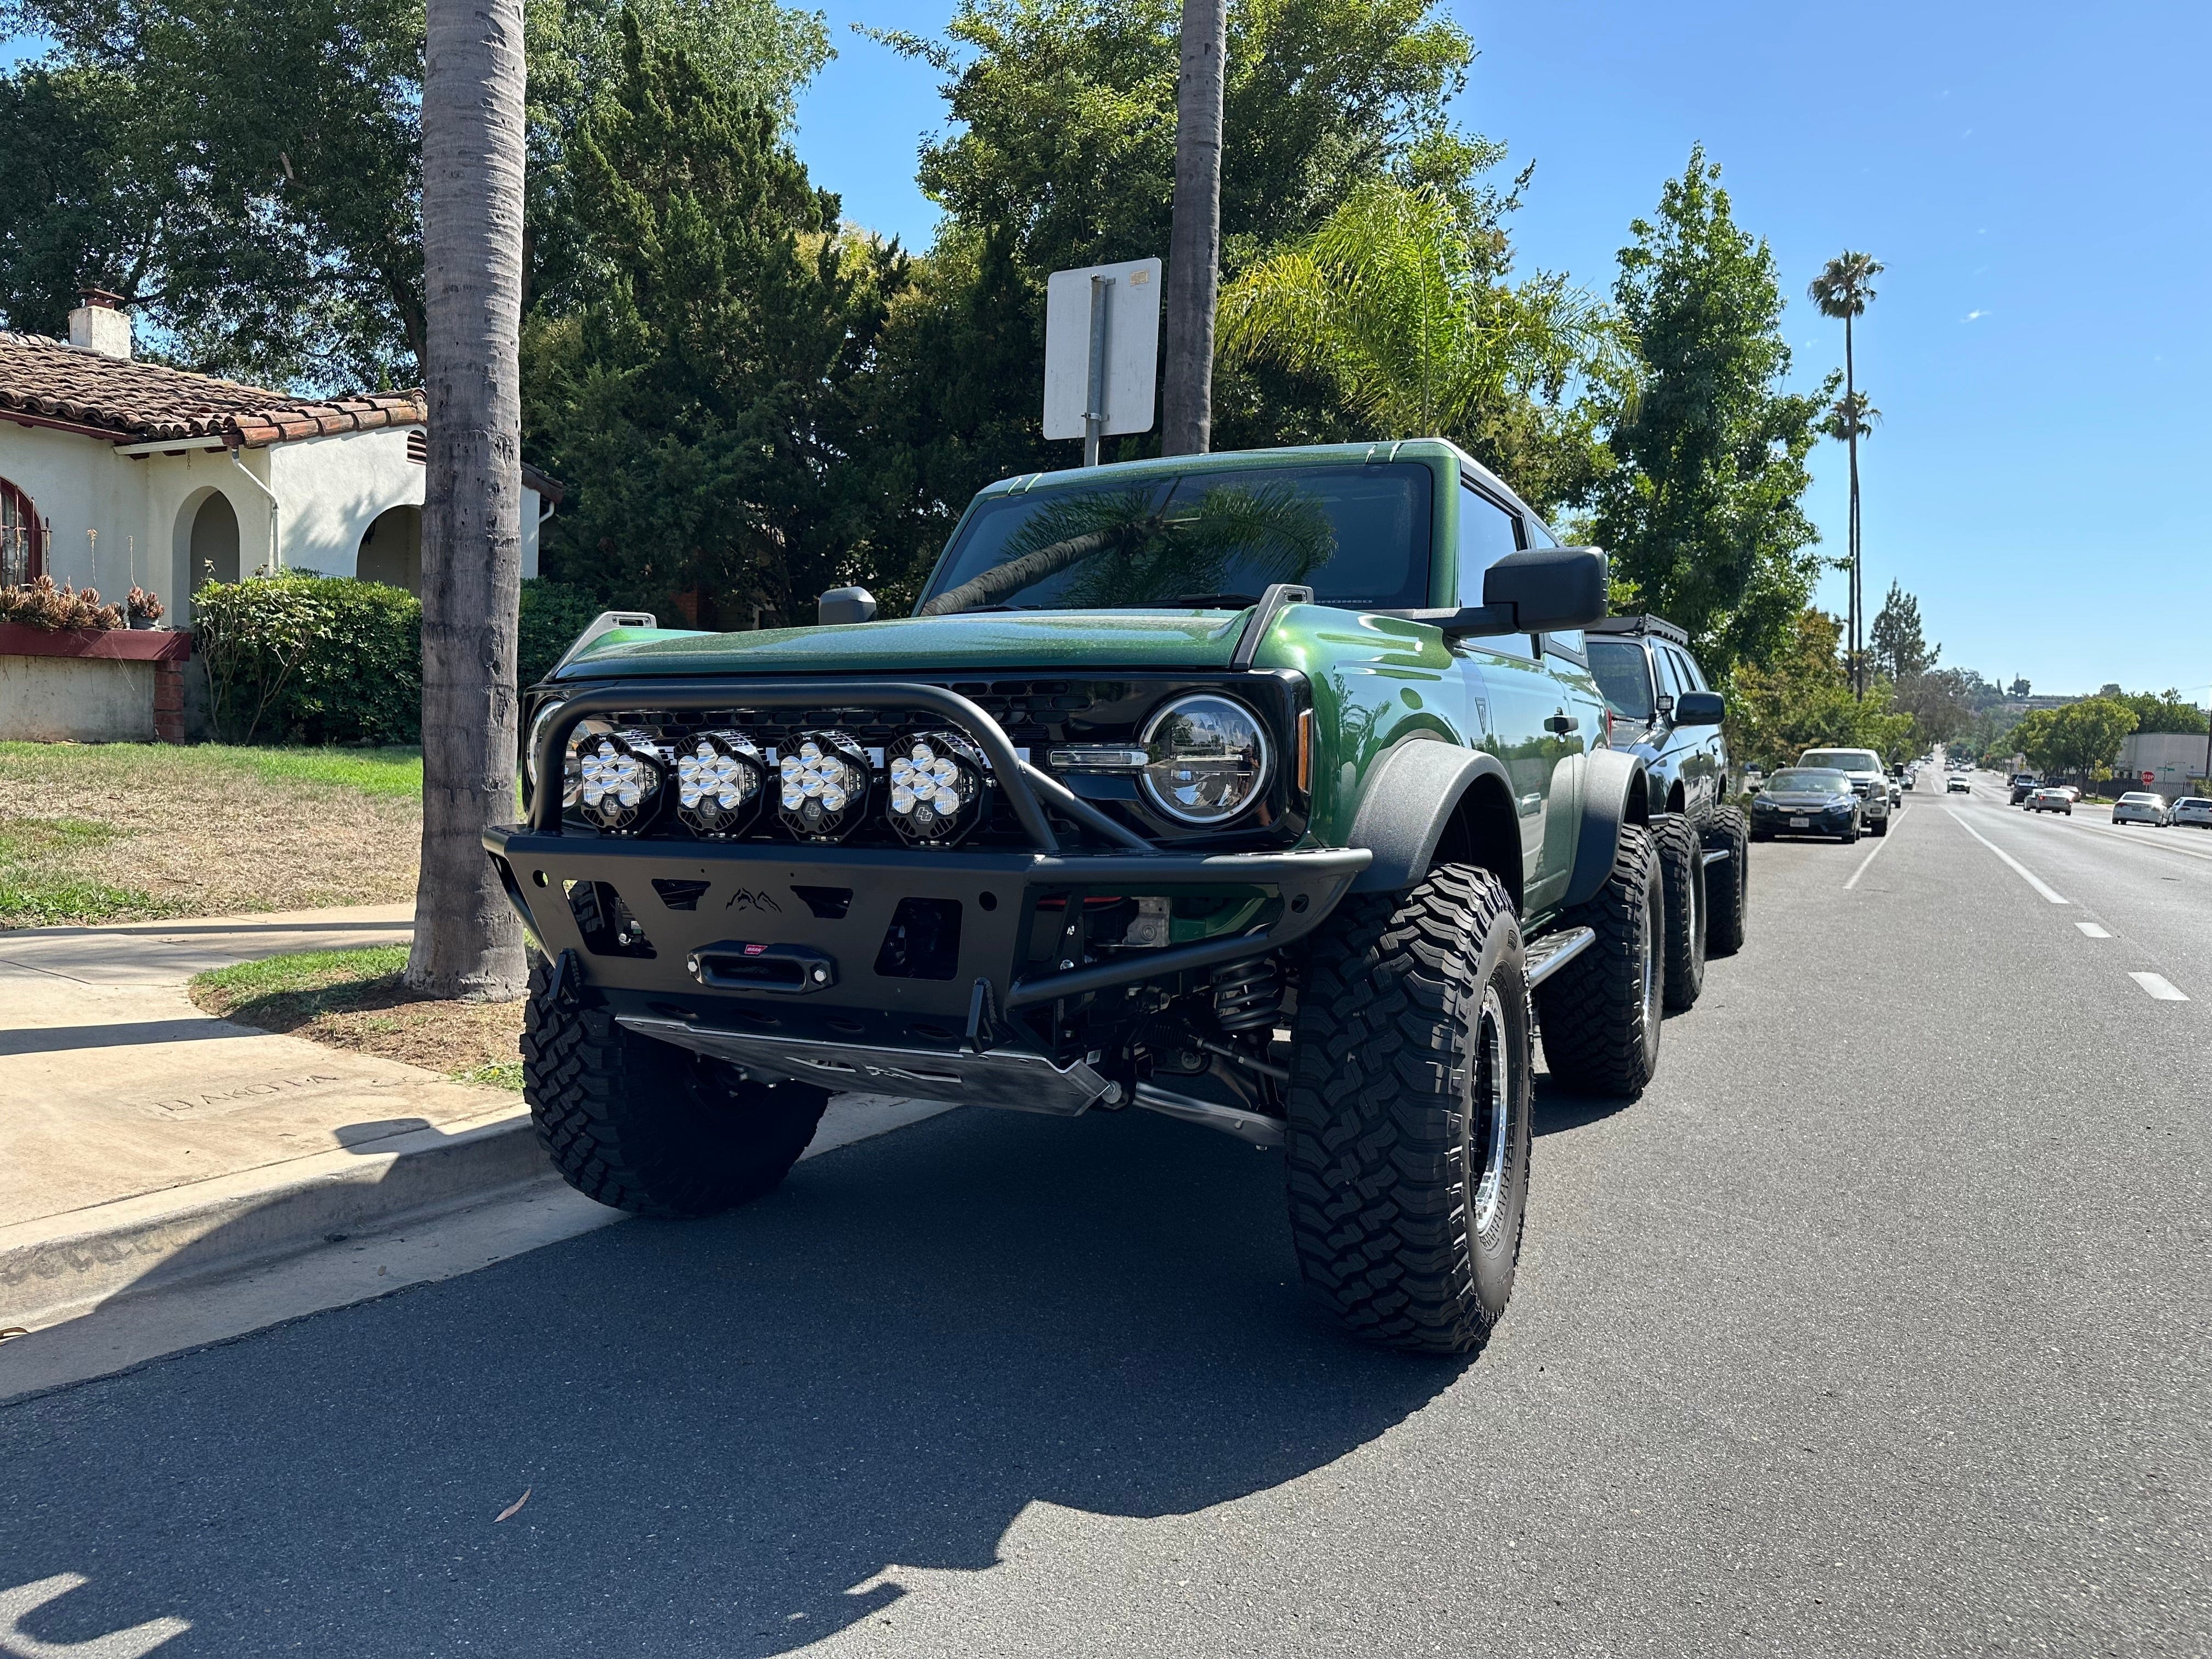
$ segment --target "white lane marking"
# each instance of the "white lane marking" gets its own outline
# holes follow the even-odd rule
[[[2185,1002],[2191,1000],[2161,975],[2154,973],[2135,971],[2128,975],[2155,1000]]]
[[[1893,818],[1889,828],[1864,858],[1844,886],[1844,890],[1849,891],[1855,888],[1872,862],[1886,848],[1897,826]]]
[[[1972,836],[1996,855],[2051,903],[2065,906],[2070,902],[2003,850],[1978,831],[1954,808],[1947,808],[1950,815]]]
[[[17,1659],[139,1659],[191,1627],[188,1620],[169,1615],[85,1640],[57,1643],[35,1637],[20,1628],[21,1618],[88,1582],[81,1574],[63,1573],[0,1592],[0,1652]]]
[[[2078,930],[2090,939],[2109,939],[2113,936],[2103,927],[2094,922],[2081,921],[2075,924]]]

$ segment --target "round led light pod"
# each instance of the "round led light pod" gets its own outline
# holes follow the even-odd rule
[[[842,840],[863,814],[872,773],[866,751],[846,733],[833,731],[802,732],[795,748],[780,757],[776,785],[779,791],[779,819],[790,832],[801,839],[824,842]]]
[[[642,834],[658,815],[667,795],[665,759],[645,732],[609,732],[592,736],[577,745],[579,781],[578,808],[584,821],[604,833],[618,836]]]
[[[943,848],[958,842],[981,818],[986,772],[981,751],[964,736],[951,731],[930,731],[903,737],[889,753],[889,817],[895,829],[909,841]]]
[[[696,733],[676,746],[675,771],[678,819],[695,834],[708,839],[726,839],[742,831],[757,814],[768,787],[769,766],[760,750],[748,735],[736,731],[708,731]]]

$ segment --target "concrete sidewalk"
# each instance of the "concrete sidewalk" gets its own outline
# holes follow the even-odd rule
[[[30,1334],[0,1342],[0,1398],[103,1373],[282,1320],[473,1268],[623,1218],[567,1189],[546,1163],[519,1096],[456,1083],[422,1069],[235,1024],[199,1012],[183,988],[207,969],[283,952],[404,943],[412,936],[410,905],[0,933],[0,1328],[29,1327]],[[885,1096],[836,1097],[808,1154],[812,1157],[946,1109]]]

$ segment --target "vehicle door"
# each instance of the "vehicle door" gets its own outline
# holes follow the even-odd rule
[[[1680,773],[1684,781],[1686,803],[1692,813],[1701,816],[1718,803],[1723,745],[1719,726],[1701,727],[1677,728],[1674,741],[1681,746]],[[1677,696],[1686,691],[1705,691],[1710,689],[1692,658],[1675,646],[1660,646],[1677,684]]]
[[[1546,667],[1541,635],[1514,635],[1463,641],[1455,648],[1480,684],[1471,692],[1482,732],[1482,746],[1504,763],[1513,790],[1522,848],[1523,908],[1530,913],[1555,903],[1565,890],[1571,862],[1571,840],[1561,852],[1574,820],[1571,781],[1562,799],[1561,763],[1568,755],[1580,753],[1589,737],[1589,715],[1570,708],[1563,688]],[[1497,559],[1520,550],[1523,544],[1518,514],[1464,480],[1458,495],[1458,602],[1466,607],[1481,605],[1483,574]],[[1561,835],[1550,835],[1556,811]]]

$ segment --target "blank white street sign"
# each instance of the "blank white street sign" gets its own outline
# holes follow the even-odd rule
[[[1052,273],[1048,281],[1043,434],[1048,440],[1085,438],[1088,432],[1086,416],[1097,416],[1099,436],[1148,431],[1156,419],[1157,362],[1160,320],[1162,261],[1155,258]],[[1096,404],[1091,399],[1094,304],[1103,310],[1103,337]]]

